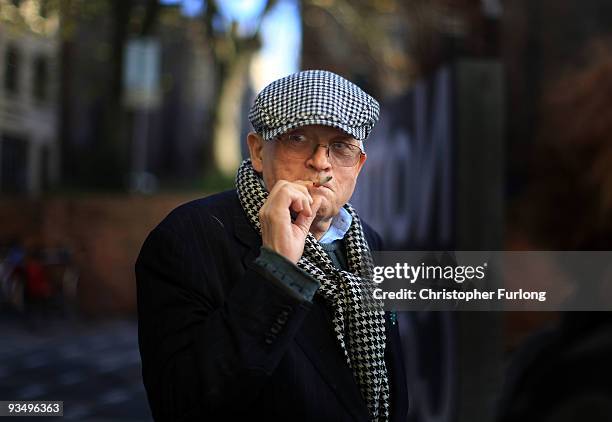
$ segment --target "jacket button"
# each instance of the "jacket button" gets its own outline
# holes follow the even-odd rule
[[[265,337],[265,343],[269,345],[270,345],[274,342],[275,338],[275,336],[270,334]]]
[[[274,324],[269,331],[275,335],[279,333],[281,329],[281,328],[278,324]]]

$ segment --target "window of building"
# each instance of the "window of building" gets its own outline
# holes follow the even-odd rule
[[[27,190],[27,141],[22,138],[5,135],[0,139],[2,151],[0,162],[0,192],[7,194],[24,194]]]
[[[50,172],[51,163],[50,162],[51,158],[51,154],[50,147],[46,145],[42,147],[41,162],[41,174],[40,172],[41,180],[41,191],[45,192],[49,191],[50,187],[50,181],[51,177]]]
[[[15,46],[11,45],[7,49],[5,55],[5,74],[4,83],[5,91],[10,94],[17,94],[19,89],[19,84],[20,64],[21,58],[18,50]]]
[[[49,82],[48,71],[48,60],[43,56],[39,56],[34,60],[33,67],[33,79],[32,83],[33,95],[34,99],[38,101],[44,101],[48,99],[48,86]]]

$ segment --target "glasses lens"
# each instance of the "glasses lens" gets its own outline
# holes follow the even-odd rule
[[[332,162],[334,162],[338,165],[347,167],[351,167],[355,165],[358,161],[361,151],[357,146],[343,142],[336,142],[329,145],[329,154]]]
[[[278,138],[284,150],[289,157],[296,158],[305,158],[309,157],[312,153],[312,149],[311,142],[305,136],[301,135],[296,135],[292,134]]]
[[[361,151],[359,147],[345,142],[334,142],[327,146],[323,144],[316,144],[304,136],[291,134],[292,135],[282,136],[276,139],[281,145],[288,158],[302,159],[306,159],[312,156],[317,147],[322,147],[327,149],[328,156],[332,164],[344,167],[351,167],[357,164]]]

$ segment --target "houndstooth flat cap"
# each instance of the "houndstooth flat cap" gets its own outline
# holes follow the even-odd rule
[[[309,70],[296,73],[274,81],[264,88],[256,97],[248,116],[254,130],[266,140],[270,140],[290,130],[307,125],[322,125],[336,127],[353,136],[356,140],[363,141],[368,137],[379,116],[379,105],[377,101],[353,83],[332,72],[321,70]]]

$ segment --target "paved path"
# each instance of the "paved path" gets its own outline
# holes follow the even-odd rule
[[[151,417],[141,379],[140,357],[138,352],[136,322],[131,320],[110,321],[85,324],[58,320],[39,322],[35,330],[17,318],[0,316],[0,400],[64,400],[64,420],[93,421],[150,421]],[[39,422],[46,420],[63,420],[59,418],[23,418],[19,421],[32,420]]]

